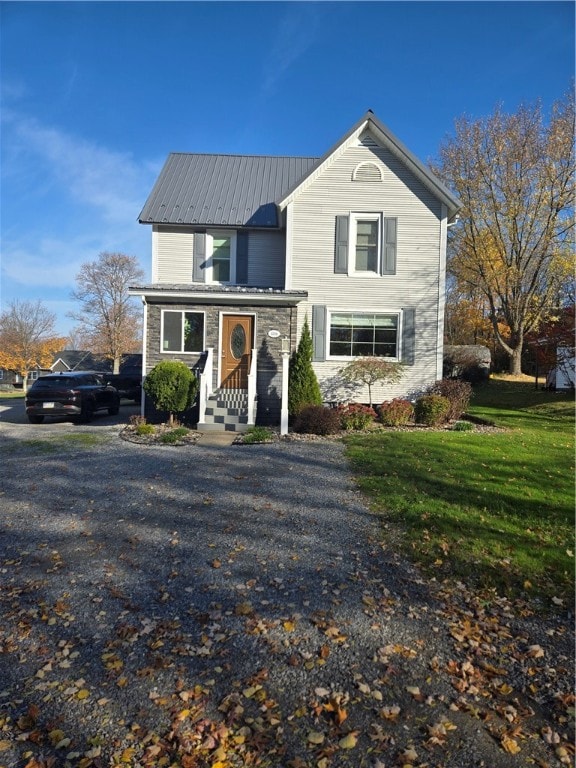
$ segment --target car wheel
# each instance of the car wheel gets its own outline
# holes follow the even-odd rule
[[[81,413],[76,423],[87,423],[91,421],[94,414],[94,410],[92,402],[83,402],[82,407]]]
[[[43,423],[44,419],[44,415],[35,415],[29,414],[28,417],[29,422],[33,424],[39,424]]]
[[[112,416],[118,415],[119,411],[119,404],[114,405],[108,409],[108,413],[111,417]]]

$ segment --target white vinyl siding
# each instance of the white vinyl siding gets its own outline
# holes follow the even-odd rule
[[[188,284],[192,282],[194,233],[192,229],[183,227],[177,228],[159,227],[155,238],[155,246],[156,252],[153,256],[153,261],[156,265],[156,274],[152,276],[153,282],[171,284]]]
[[[443,288],[443,266],[441,262],[442,209],[440,201],[386,149],[379,147],[352,146],[341,154],[294,200],[292,242],[292,276],[291,289],[308,291],[308,301],[300,304],[298,310],[298,334],[306,315],[311,323],[313,305],[324,305],[329,312],[371,312],[402,315],[404,309],[415,308],[416,337],[415,360],[399,384],[377,389],[377,397],[405,396],[410,391],[419,391],[434,382],[438,376],[439,319],[438,298]],[[335,273],[335,218],[362,211],[382,213],[383,217],[397,218],[396,274],[376,276],[372,273]],[[326,361],[313,363],[321,385],[326,394],[335,384],[342,364],[327,357]],[[352,181],[354,171],[361,162],[377,162],[382,168],[382,183]]]
[[[156,266],[153,282],[169,284],[189,284],[193,282],[194,229],[186,227],[159,227],[153,240],[154,244],[153,262]],[[285,267],[285,232],[250,231],[248,235],[248,278],[246,284],[255,287],[266,287],[283,288]]]

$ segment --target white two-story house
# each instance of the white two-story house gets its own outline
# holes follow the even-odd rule
[[[373,389],[374,402],[418,394],[442,376],[443,324],[447,227],[459,211],[459,202],[407,148],[369,111],[322,158],[222,155],[177,153],[169,156],[138,219],[152,228],[152,284],[132,287],[131,293],[142,297],[145,316],[143,375],[161,360],[178,358],[202,376],[198,418],[200,428],[243,429],[248,423],[279,424],[282,389],[282,351],[295,350],[306,317],[315,343],[313,365],[326,401],[351,400],[367,402],[367,391],[344,391],[338,371],[355,356],[380,356],[406,364],[400,383]]]

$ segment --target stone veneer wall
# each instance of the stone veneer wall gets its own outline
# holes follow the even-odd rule
[[[251,314],[255,316],[255,334],[254,345],[258,354],[257,377],[257,393],[258,397],[257,424],[266,425],[279,425],[281,405],[281,380],[282,368],[281,345],[282,337],[287,336],[290,340],[290,348],[294,349],[296,344],[297,322],[297,308],[293,305],[248,306],[170,304],[148,304],[148,324],[146,357],[147,361],[147,372],[162,360],[171,359],[181,360],[191,368],[198,363],[200,356],[193,354],[161,354],[160,332],[161,324],[161,309],[205,312],[205,345],[214,349],[214,388],[218,386],[219,332],[220,314]],[[146,415],[153,416],[154,408],[146,397]],[[278,331],[280,336],[276,338],[268,336],[270,330]]]

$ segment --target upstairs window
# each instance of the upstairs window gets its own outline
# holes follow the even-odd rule
[[[365,212],[336,216],[334,263],[334,273],[352,276],[389,275],[396,274],[398,222],[397,217],[386,217],[380,212]]]
[[[212,243],[212,278],[213,282],[222,283],[228,283],[231,281],[232,253],[232,239],[230,235],[216,234],[211,237]]]
[[[248,280],[248,232],[242,231],[220,230],[210,230],[206,232],[198,232],[194,234],[193,257],[193,282],[222,285],[234,284],[245,285]]]
[[[380,216],[355,219],[355,249],[354,272],[378,272],[380,248]]]

